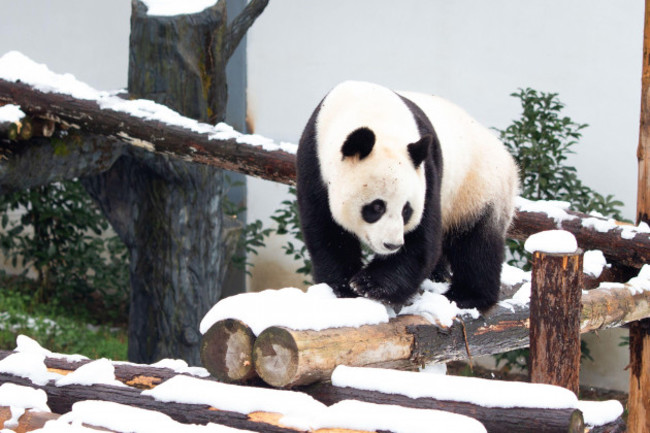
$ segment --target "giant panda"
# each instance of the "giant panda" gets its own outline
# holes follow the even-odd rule
[[[462,308],[488,309],[498,298],[506,232],[513,216],[515,197],[518,191],[518,168],[504,146],[488,129],[479,124],[460,108],[440,97],[410,92],[396,92],[376,84],[348,80],[338,85],[327,94],[312,114],[303,131],[297,151],[297,199],[303,238],[312,260],[312,275],[316,283],[328,283],[339,297],[367,296],[393,306],[401,306],[414,295],[425,278],[440,280],[451,276],[451,284],[446,296]],[[364,265],[362,257],[362,243],[374,253],[373,259]]]

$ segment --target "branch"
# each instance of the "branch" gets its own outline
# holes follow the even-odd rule
[[[15,83],[0,79],[0,102],[18,104],[26,114],[32,117],[49,119],[62,126],[80,131],[82,139],[87,134],[103,135],[113,139],[112,143],[125,142],[142,154],[157,154],[174,159],[218,167],[288,184],[295,183],[295,155],[283,150],[266,150],[256,143],[261,141],[266,146],[279,149],[283,147],[258,136],[248,136],[226,129],[196,122],[173,113],[165,113],[178,123],[172,124],[159,120],[151,120],[111,108],[102,108],[98,100],[77,98],[59,93],[46,93],[20,82]],[[124,101],[128,109],[139,111],[139,116],[150,116],[153,105],[150,101]],[[0,185],[5,183],[5,171],[1,168],[8,163],[2,161],[0,165]],[[67,165],[64,154],[57,162]],[[165,109],[157,104],[156,109]]]
[[[225,54],[226,60],[230,58],[245,35],[254,22],[264,10],[268,4],[269,0],[251,0],[237,17],[233,21],[229,27],[227,39],[225,43]]]

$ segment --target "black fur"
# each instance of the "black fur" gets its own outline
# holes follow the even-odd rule
[[[375,135],[373,131],[366,127],[362,127],[349,134],[342,146],[341,151],[343,155],[343,158],[358,155],[360,160],[361,160],[368,156],[374,147],[375,139]]]
[[[416,167],[424,162],[426,185],[425,207],[420,224],[405,236],[405,244],[398,252],[386,256],[378,255],[364,267],[362,263],[360,241],[335,222],[329,209],[328,192],[321,175],[318,159],[315,124],[321,105],[314,111],[301,137],[297,157],[297,195],[304,241],[311,256],[314,282],[327,282],[339,297],[365,296],[395,305],[403,304],[415,293],[424,279],[431,276],[439,278],[445,274],[447,261],[453,272],[451,288],[447,296],[463,307],[489,308],[497,299],[504,243],[503,236],[490,225],[490,212],[486,213],[476,222],[460,230],[447,232],[443,241],[440,204],[440,185],[442,173],[442,158],[440,146],[433,126],[418,106],[409,100],[400,96],[413,114],[422,138],[409,152]],[[350,146],[357,150],[350,155],[360,154],[358,142],[367,142],[368,134],[364,132],[365,138]],[[346,151],[342,149],[345,158]]]

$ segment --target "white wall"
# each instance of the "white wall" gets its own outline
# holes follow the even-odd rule
[[[347,79],[360,79],[377,82],[393,88],[415,90],[439,94],[461,105],[485,125],[503,128],[520,115],[518,101],[508,95],[521,87],[531,87],[541,91],[557,92],[567,107],[565,113],[577,122],[590,124],[572,160],[584,182],[603,194],[614,194],[625,203],[625,216],[634,220],[636,195],[636,148],[638,140],[643,23],[643,2],[599,0],[493,0],[431,1],[405,0],[398,2],[387,0],[285,0],[271,2],[248,36],[248,114],[256,132],[280,140],[297,142],[306,120],[325,93],[338,82]],[[251,259],[257,263],[249,286],[254,289],[298,284],[291,271],[296,266],[285,260],[275,240],[270,243],[272,248]],[[284,197],[278,195],[287,188],[267,182],[254,180],[249,183],[249,218],[268,218]]]

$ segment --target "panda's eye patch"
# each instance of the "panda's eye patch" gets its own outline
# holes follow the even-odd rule
[[[409,221],[413,213],[413,209],[408,201],[404,206],[402,210],[402,214],[403,220],[405,224]]]
[[[364,221],[369,223],[373,223],[377,221],[382,217],[386,210],[386,204],[383,200],[377,199],[370,203],[363,206],[361,211]]]

